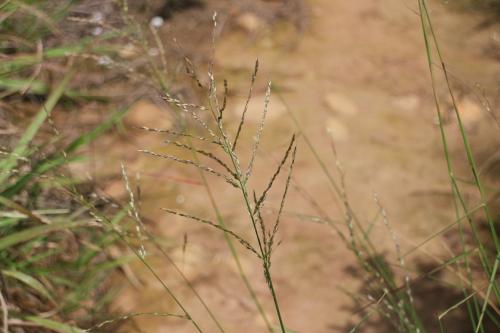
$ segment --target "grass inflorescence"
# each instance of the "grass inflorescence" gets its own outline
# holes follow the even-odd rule
[[[223,169],[219,171],[199,163],[199,161],[183,159],[169,154],[163,154],[145,150],[139,150],[146,154],[171,160],[184,165],[189,165],[202,171],[220,178],[238,190],[244,202],[249,220],[249,226],[253,232],[257,244],[253,246],[251,241],[245,239],[222,225],[203,218],[165,208],[164,211],[201,223],[206,224],[220,230],[241,244],[259,258],[262,263],[263,273],[273,300],[281,331],[285,332],[285,327],[271,274],[271,263],[272,253],[275,246],[275,237],[278,230],[292,171],[296,153],[295,136],[292,137],[283,157],[262,193],[258,196],[255,190],[249,189],[249,181],[251,177],[268,110],[271,91],[271,86],[269,82],[266,94],[261,119],[258,126],[247,167],[243,169],[237,148],[238,140],[245,123],[245,118],[248,102],[251,97],[251,89],[237,129],[233,139],[230,139],[230,135],[224,121],[224,110],[226,105],[227,91],[227,82],[225,82],[223,102],[220,103],[216,91],[216,84],[213,74],[209,72],[210,85],[207,94],[208,106],[184,103],[166,93],[163,99],[177,107],[184,113],[190,115],[194,121],[198,122],[204,130],[207,136],[198,138],[206,142],[214,142],[219,153],[223,154],[229,162],[225,162],[213,152],[194,147],[191,141],[184,143],[168,139],[166,142],[210,159]],[[289,172],[280,205],[280,209],[272,226],[268,228],[263,218],[262,208],[267,198],[268,193],[274,185],[277,178],[282,172],[287,164]],[[199,112],[204,112],[210,114],[213,127],[203,120]],[[257,61],[252,79],[252,86],[255,81],[258,65]],[[190,134],[183,134],[189,139],[195,137]],[[162,130],[153,130],[158,133]]]

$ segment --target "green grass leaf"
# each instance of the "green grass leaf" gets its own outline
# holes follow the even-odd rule
[[[54,300],[49,292],[42,283],[41,283],[36,279],[33,277],[29,275],[19,271],[7,270],[1,270],[2,274],[6,276],[10,277],[22,282],[39,293],[41,295],[50,300],[54,302]]]
[[[47,328],[60,333],[85,333],[86,331],[79,328],[62,323],[48,319],[38,317],[34,316],[30,316],[25,318],[26,320],[34,323],[41,327]]]
[[[52,111],[66,89],[70,81],[75,74],[74,70],[70,70],[59,84],[50,95],[44,105],[40,109],[35,117],[18,142],[13,152],[5,159],[0,164],[0,185],[2,185],[9,176],[11,170],[16,167],[18,159],[25,157],[29,144],[37,133],[40,128]]]
[[[128,108],[116,112],[101,124],[90,131],[83,134],[74,140],[61,152],[56,153],[49,156],[36,164],[29,173],[26,174],[21,177],[12,185],[0,193],[1,196],[7,197],[11,197],[21,191],[30,180],[65,164],[72,162],[75,157],[69,158],[67,156],[73,153],[77,150],[93,141],[99,136],[110,129],[121,120],[128,110]]]
[[[0,238],[0,252],[12,246],[22,242],[28,241],[37,237],[56,231],[78,227],[83,225],[87,222],[83,221],[72,221],[68,222],[38,226],[34,227],[14,233],[4,237]]]

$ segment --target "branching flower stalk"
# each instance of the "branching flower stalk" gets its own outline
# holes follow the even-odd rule
[[[271,84],[269,83],[267,88],[262,115],[255,137],[248,166],[244,170],[235,149],[244,126],[245,116],[251,96],[251,89],[236,132],[235,139],[231,140],[225,128],[223,115],[227,104],[228,85],[224,80],[224,102],[219,103],[214,76],[210,65],[209,74],[208,107],[184,103],[169,95],[165,95],[164,99],[177,107],[190,116],[204,128],[210,138],[198,137],[199,141],[214,142],[216,148],[220,148],[230,163],[226,164],[223,159],[212,153],[175,140],[167,140],[167,142],[177,147],[194,152],[216,163],[224,171],[218,171],[196,161],[188,160],[167,154],[162,154],[143,149],[141,152],[157,157],[168,159],[186,165],[193,166],[204,172],[221,178],[234,187],[238,189],[245,203],[245,206],[257,244],[255,247],[247,240],[232,231],[206,219],[168,209],[162,209],[169,213],[184,217],[190,220],[206,224],[222,231],[237,241],[256,256],[262,263],[264,277],[272,297],[280,327],[281,332],[285,333],[286,331],[271,274],[271,261],[276,235],[279,228],[281,215],[283,211],[296,155],[295,134],[291,137],[288,147],[284,154],[282,159],[263,192],[259,195],[249,189],[248,181],[252,175],[253,168],[264,126],[266,115],[268,111],[271,92]],[[268,228],[263,218],[262,209],[270,191],[287,164],[288,166],[288,174],[279,209],[273,225]],[[216,128],[212,129],[197,111],[208,112]],[[252,88],[257,74],[258,63],[257,61],[252,79]],[[149,131],[162,132],[162,130],[148,128]],[[190,138],[194,136],[186,134]]]
[[[224,130],[222,119],[223,108],[218,109],[218,115],[214,111],[214,105],[217,109],[219,105],[215,89],[215,80],[210,72],[210,108],[217,124],[217,128],[222,140],[222,147],[231,160],[239,187],[243,197],[256,238],[263,266],[264,275],[273,299],[281,330],[284,333],[285,329],[270,271],[271,263],[272,241],[277,230],[282,207],[277,218],[275,226],[268,237],[266,237],[264,224],[260,210],[267,194],[288,158],[291,149],[295,141],[295,136],[292,136],[290,144],[281,163],[271,179],[266,189],[261,196],[256,202],[254,208],[252,206],[247,185],[252,172],[254,162],[264,125],[266,115],[268,110],[271,91],[271,83],[269,82],[265,97],[264,109],[254,142],[251,158],[245,174],[241,171],[240,163],[234,149],[237,141],[231,146],[227,135]],[[246,106],[238,129],[240,131],[244,121],[244,114],[247,108]],[[287,181],[285,193],[282,202],[284,202],[290,179],[290,175]],[[295,158],[295,147],[290,170],[290,174],[293,167],[293,162]],[[257,227],[257,223],[260,223],[262,233],[260,236]],[[255,72],[257,72],[257,61]]]

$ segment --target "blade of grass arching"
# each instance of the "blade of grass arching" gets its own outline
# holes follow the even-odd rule
[[[8,270],[2,270],[1,272],[3,275],[20,281],[36,291],[47,299],[54,303],[54,300],[49,291],[45,288],[46,287],[35,278],[27,274],[20,271]]]
[[[70,81],[73,77],[75,73],[74,69],[70,68],[68,72],[59,84],[50,95],[29,126],[22,135],[11,155],[1,162],[0,163],[0,170],[2,171],[0,174],[0,186],[2,186],[5,181],[9,176],[11,170],[16,167],[17,163],[18,157],[24,157],[29,144],[37,133],[41,126],[49,116],[66,89]]]
[[[269,332],[274,332],[274,330],[252,286],[244,270],[237,252],[232,239],[227,233],[224,233],[224,237],[227,244],[235,262],[238,272],[248,291],[256,307],[264,321]],[[200,175],[201,179],[209,197],[210,202],[213,209],[216,215],[217,222],[221,227],[226,228],[226,224],[225,223],[214,196],[210,186],[203,171],[199,170]],[[193,160],[199,161],[198,157],[196,153],[192,150]],[[192,146],[191,138],[188,138],[188,143]]]
[[[434,42],[434,46],[437,48],[438,57],[446,76],[446,70],[443,59],[440,52],[427,8],[425,0],[418,0],[420,17],[424,40],[429,70],[431,78],[431,83],[435,105],[437,112],[443,148],[453,193],[458,199],[465,213],[469,211],[456,181],[450,156],[445,132],[443,119],[437,95],[436,82],[433,67],[431,44],[431,38]],[[480,252],[480,260],[487,275],[491,275],[491,266],[489,256],[485,248],[478,235],[475,224],[470,216],[468,218],[474,237]],[[475,176],[479,177],[475,168],[471,162],[472,153],[468,144],[465,144],[465,150],[468,150],[467,155]],[[497,299],[500,299],[500,293],[495,282],[494,291]],[[490,218],[488,207],[483,207],[485,211],[486,216]],[[447,88],[451,91],[450,83],[447,79]],[[482,203],[487,206],[487,203],[482,196]],[[465,131],[461,130],[461,136],[466,135]],[[496,232],[494,232],[494,236],[492,236],[495,242],[496,237]],[[475,303],[476,311],[478,313],[478,305]],[[492,228],[491,219],[488,223]],[[428,28],[430,31],[430,38],[427,30]],[[499,249],[496,242],[495,243],[496,249]],[[492,231],[495,230],[493,226]],[[475,297],[474,302],[476,303]]]
[[[120,121],[128,111],[128,107],[115,112],[106,120],[90,131],[79,136],[66,146],[62,151],[49,156],[41,161],[34,165],[32,170],[18,179],[15,183],[1,192],[0,195],[8,198],[16,194],[32,179],[38,176],[42,175],[48,171],[70,162],[72,159],[67,157],[80,148],[87,145],[93,141],[98,137],[110,129]]]

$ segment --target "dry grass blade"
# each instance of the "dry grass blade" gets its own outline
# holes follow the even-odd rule
[[[259,258],[261,258],[260,254],[256,251],[250,243],[240,236],[232,231],[226,228],[222,227],[222,226],[211,221],[194,216],[175,211],[170,209],[162,208],[162,210],[171,214],[176,215],[183,217],[202,223],[207,224],[232,236],[246,248],[255,254]]]
[[[225,175],[222,174],[209,167],[204,166],[193,161],[179,158],[171,155],[165,154],[161,154],[157,153],[147,150],[137,150],[140,152],[154,156],[175,161],[184,164],[191,165],[197,168],[217,176],[222,178],[231,185],[236,188],[239,188],[239,185],[233,180]]]
[[[177,141],[174,141],[166,140],[165,143],[170,143],[178,147],[193,151],[200,154],[205,156],[213,160],[220,165],[225,169],[235,178],[237,178],[237,177],[236,173],[229,168],[229,166],[217,157],[211,153],[200,149],[195,148]]]
[[[251,175],[255,158],[257,153],[258,148],[260,141],[261,136],[264,126],[265,120],[268,110],[271,92],[271,82],[269,82],[267,87],[264,104],[264,108],[259,126],[257,132],[255,139],[254,145],[253,146],[251,158],[248,167],[245,177],[246,181]]]
[[[263,192],[262,194],[257,201],[254,210],[254,214],[258,211],[260,207],[264,202],[267,196],[267,194],[272,187],[276,179],[287,160],[292,148],[295,141],[295,135],[294,133],[284,156],[272,177],[271,178],[266,188]]]
[[[257,59],[256,61],[254,71],[252,75],[251,84],[250,86],[248,95],[244,108],[240,121],[234,141],[232,146],[232,150],[235,151],[238,140],[239,137],[244,123],[247,110],[248,110],[248,106],[252,96],[253,89],[258,71],[259,63]]]

